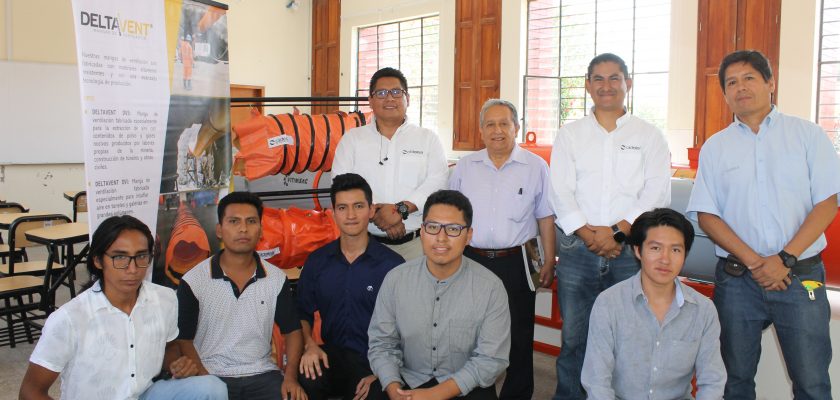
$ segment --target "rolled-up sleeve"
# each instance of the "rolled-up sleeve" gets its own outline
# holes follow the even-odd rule
[[[462,368],[452,374],[452,378],[457,384],[463,395],[468,393],[478,386],[487,387],[493,385],[498,377],[509,365],[510,339],[510,315],[507,295],[500,281],[496,281],[492,290],[489,304],[478,331],[477,345],[470,357]]]
[[[400,335],[396,323],[395,304],[396,298],[394,294],[396,283],[393,273],[389,273],[385,278],[378,294],[368,331],[369,343],[368,358],[372,372],[376,375],[383,389],[393,382],[403,383],[400,374],[400,367],[403,363],[403,353],[400,346]]]

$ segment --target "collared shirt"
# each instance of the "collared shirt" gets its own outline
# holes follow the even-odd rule
[[[720,351],[720,326],[713,302],[676,279],[676,295],[661,324],[650,309],[642,289],[640,273],[604,291],[597,298],[592,309],[586,350],[581,379],[589,399],[691,399],[692,378],[696,372],[697,384],[696,400],[722,399],[726,380],[726,373]]]
[[[469,198],[474,211],[472,240],[470,244],[474,247],[488,249],[502,249],[521,245],[538,234],[537,219],[554,215],[549,200],[551,196],[548,165],[543,159],[515,145],[506,162],[498,170],[490,159],[486,149],[480,150],[462,158],[457,164],[450,178],[450,189],[457,190]]]
[[[393,382],[402,382],[401,376],[412,389],[434,378],[441,383],[451,377],[464,395],[478,386],[490,387],[509,364],[510,338],[510,316],[507,296],[501,280],[487,269],[464,256],[458,271],[445,280],[437,280],[426,267],[426,257],[421,257],[402,264],[387,274],[379,293],[369,329],[369,361],[383,388]]]
[[[319,310],[322,323],[321,336],[326,344],[354,351],[363,357],[367,357],[368,345],[367,332],[379,290],[386,274],[392,269],[405,261],[401,256],[382,244],[371,238],[365,251],[352,264],[348,262],[340,248],[340,238],[316,250],[308,256],[297,285],[297,306],[300,317],[312,325],[314,320],[314,312]]]
[[[406,233],[419,229],[422,219],[422,210],[426,200],[430,194],[447,186],[448,170],[443,147],[437,135],[431,130],[414,125],[406,120],[389,139],[378,133],[375,117],[369,124],[352,129],[346,133],[338,144],[332,168],[332,176],[347,173],[356,173],[362,176],[372,188],[374,203],[395,203],[401,201],[409,201],[417,206],[418,211],[411,213],[405,223]],[[384,232],[371,223],[368,231],[378,236],[386,236]]]
[[[555,139],[551,157],[551,181],[555,196],[552,198],[558,226],[569,235],[587,223],[597,226],[610,226],[622,220],[632,223],[642,213],[658,207],[667,207],[671,201],[670,180],[670,155],[666,139],[660,130],[651,124],[628,113],[618,119],[616,129],[609,133],[599,124],[592,110],[588,116],[561,127]]]
[[[113,306],[102,291],[98,281],[89,289],[69,301],[49,316],[30,359],[32,363],[61,374],[61,397],[68,399],[137,399],[152,383],[152,379],[161,371],[166,343],[175,339],[178,335],[177,318],[177,300],[173,290],[147,282],[142,283],[136,303],[129,316]]]
[[[697,222],[697,212],[714,214],[726,222],[739,238],[760,255],[766,256],[778,253],[793,237],[816,204],[840,192],[840,160],[827,136],[819,126],[811,122],[780,113],[774,106],[762,122],[757,134],[737,119],[725,129],[712,136],[702,147],[698,171],[687,209],[687,216]],[[818,254],[826,245],[826,237],[822,234],[798,257],[802,259]],[[726,257],[728,253],[716,245],[716,255]]]
[[[255,273],[240,293],[235,283],[226,276],[220,265],[220,252],[194,267],[182,277],[177,291],[179,310],[178,326],[180,330],[179,339],[192,340],[204,367],[213,375],[224,377],[237,377],[254,375],[278,369],[277,365],[271,358],[271,344],[273,324],[277,323],[282,333],[288,333],[300,329],[300,323],[286,277],[282,270],[261,259],[254,253],[257,264]]]

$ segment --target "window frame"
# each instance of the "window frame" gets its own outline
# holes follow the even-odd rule
[[[840,149],[838,149],[837,144],[840,139],[840,127],[833,131],[826,131],[820,123],[821,116],[820,116],[823,70],[823,65],[836,65],[840,66],[840,60],[832,61],[823,61],[823,47],[825,18],[826,4],[826,0],[820,0],[820,13],[818,37],[817,68],[817,80],[815,102],[815,123],[822,128],[832,141],[832,144],[835,145],[835,149],[840,153]],[[840,116],[833,118],[838,122],[834,125],[840,124]],[[838,85],[838,93],[840,93],[840,85]],[[840,98],[836,100],[834,101],[840,101]]]

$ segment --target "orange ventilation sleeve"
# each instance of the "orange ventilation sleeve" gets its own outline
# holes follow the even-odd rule
[[[284,269],[302,266],[310,253],[328,243],[338,238],[339,231],[332,217],[332,210],[317,211],[313,210],[305,210],[294,207],[287,209],[277,209],[265,207],[263,211],[262,222],[263,235],[256,247],[261,257],[276,266]]]
[[[336,147],[345,131],[365,124],[370,120],[370,116],[357,111],[349,114],[343,112],[317,115],[299,114],[262,115],[254,108],[251,118],[232,127],[232,131],[239,143],[239,151],[234,158],[234,174],[241,175],[251,180],[279,173],[286,174],[306,172],[328,171],[331,169]]]
[[[178,209],[177,215],[166,251],[166,264],[165,273],[168,279],[176,285],[180,282],[180,278],[193,267],[210,256],[210,248],[208,238],[203,228],[186,205],[181,203]]]

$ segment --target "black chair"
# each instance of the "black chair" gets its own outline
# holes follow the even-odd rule
[[[45,318],[47,313],[38,310],[45,310],[43,303],[47,298],[48,273],[42,277],[38,277],[27,275],[22,275],[0,278],[0,319],[5,319],[6,327],[0,329],[0,346],[8,345],[14,349],[19,339],[25,338],[31,344],[40,336],[41,325],[33,321]]]
[[[26,257],[25,249],[16,249],[13,252],[8,245],[4,243],[2,235],[0,235],[0,262],[5,263],[7,257],[18,256],[16,257]],[[17,213],[24,213],[30,211],[18,203],[10,202],[2,202],[0,205],[0,214]]]
[[[73,198],[73,222],[78,222],[78,213],[88,213],[88,208],[86,191],[80,191],[75,194]]]
[[[45,215],[34,215],[22,216],[13,221],[9,229],[9,247],[25,249],[29,247],[42,246],[42,244],[31,242],[26,237],[26,232],[36,229],[62,224],[71,223],[70,219],[66,216],[62,214],[49,214]],[[29,275],[40,276],[44,275],[48,267],[49,260],[29,260],[27,256],[26,261],[17,261],[14,257],[10,257],[8,264],[0,264],[0,276],[8,276]],[[72,273],[68,283],[71,296],[75,297],[75,288]],[[52,268],[52,273],[58,274],[63,271],[64,266],[58,263],[55,268]]]

